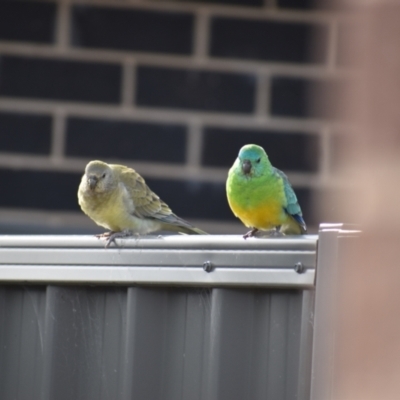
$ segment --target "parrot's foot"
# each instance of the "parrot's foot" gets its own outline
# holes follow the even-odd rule
[[[110,232],[110,236],[109,234],[108,237],[105,247],[105,248],[109,248],[110,247],[113,242],[117,248],[118,246],[116,240],[118,238],[125,238],[131,236],[132,236],[132,232],[128,231],[122,231],[118,232]]]
[[[256,228],[254,228],[252,229],[244,235],[243,236],[244,239],[248,239],[247,238],[255,236],[255,235],[258,231],[258,229]]]
[[[119,238],[122,238],[127,237],[132,235],[133,234],[129,231],[123,231],[117,232],[113,231],[109,231],[104,233],[95,235],[98,239],[106,239],[105,249],[110,247],[113,242],[117,248],[118,246],[115,239]]]
[[[105,233],[95,235],[98,239],[109,238],[112,234],[116,233],[114,231],[110,231],[108,232],[103,232]]]

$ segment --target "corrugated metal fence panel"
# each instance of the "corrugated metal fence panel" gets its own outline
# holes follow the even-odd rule
[[[23,284],[23,276],[0,287],[0,399],[115,400],[212,400],[305,399],[309,397],[310,365],[309,357],[312,331],[312,290],[307,290],[301,282],[280,288],[263,283],[262,287],[243,285],[245,287],[219,287],[212,281],[203,287],[186,286],[178,282],[179,286],[153,285],[106,285],[96,286],[46,283],[42,285]],[[290,244],[268,240],[249,245],[250,251],[280,251],[282,258],[288,252],[288,265],[292,263]],[[20,250],[29,248],[25,242],[20,248],[16,237],[8,241],[7,250],[15,248],[15,259],[20,260]],[[54,246],[42,240],[43,255]],[[97,258],[110,251],[97,246]],[[182,255],[180,269],[190,262]],[[0,270],[12,268],[9,254],[7,263]],[[304,242],[306,252],[312,251],[312,244]],[[132,257],[132,264],[126,268],[136,268]],[[35,260],[25,260],[34,266]],[[98,267],[92,265],[94,275]],[[45,268],[54,268],[51,263]],[[37,266],[32,268],[40,273]],[[177,251],[173,245],[171,251]]]

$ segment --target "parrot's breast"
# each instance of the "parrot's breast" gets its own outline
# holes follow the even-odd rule
[[[95,194],[93,195],[85,193],[80,197],[79,202],[83,211],[99,225],[116,232],[129,228],[130,221],[131,217],[128,212],[122,195],[120,190],[116,189],[111,191],[100,194]]]
[[[248,227],[264,230],[268,230],[285,223],[287,219],[287,215],[284,210],[286,203],[283,184],[280,180],[273,177],[262,177],[262,179],[251,178],[245,179],[238,177],[232,177],[232,179],[228,179],[227,190],[228,202],[234,214]]]

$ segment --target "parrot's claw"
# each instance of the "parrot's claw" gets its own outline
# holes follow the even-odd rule
[[[110,231],[108,232],[103,232],[105,233],[95,235],[95,237],[97,237],[99,239],[108,238],[113,234],[116,232]]]
[[[131,232],[127,231],[123,231],[119,232],[110,231],[105,233],[94,235],[99,239],[106,239],[105,249],[110,247],[113,242],[117,248],[118,246],[115,239],[119,238],[123,238],[126,237],[131,236]]]
[[[109,248],[110,247],[113,242],[117,248],[118,246],[118,245],[116,241],[117,238],[123,238],[127,237],[132,236],[132,233],[129,231],[122,231],[120,232],[113,232],[109,235],[106,243],[105,248]]]
[[[256,228],[254,228],[252,229],[244,235],[243,236],[244,239],[248,239],[247,238],[255,236],[255,235],[258,231],[258,229]]]

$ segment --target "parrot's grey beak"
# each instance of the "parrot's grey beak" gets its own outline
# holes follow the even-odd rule
[[[96,185],[98,180],[97,177],[93,176],[89,176],[88,181],[87,180],[90,189],[92,190],[94,189]]]
[[[251,162],[249,162],[251,161],[246,159],[244,160],[243,161],[242,166],[242,170],[245,175],[249,174],[251,170],[252,166]]]

